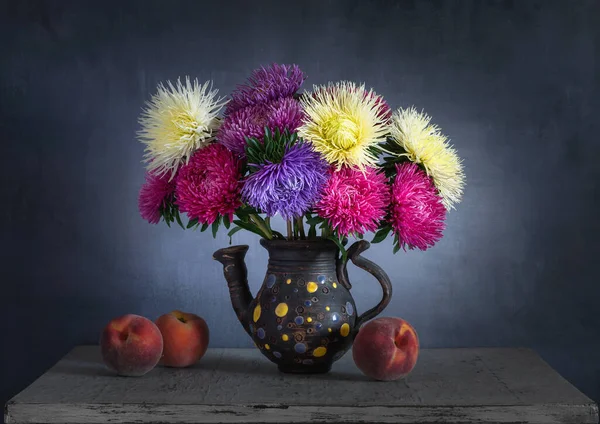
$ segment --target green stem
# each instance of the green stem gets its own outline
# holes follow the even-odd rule
[[[262,219],[255,214],[250,214],[249,217],[252,222],[259,228],[263,231],[265,238],[269,239],[269,240],[273,238],[273,235],[271,230],[270,229]]]
[[[287,220],[286,225],[287,223],[287,236],[288,240],[292,240],[292,224],[290,220]]]
[[[296,219],[297,228],[299,229],[300,237],[303,240],[307,239],[306,238],[306,236],[303,221],[303,217],[301,216]]]

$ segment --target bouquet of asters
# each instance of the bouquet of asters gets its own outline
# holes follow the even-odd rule
[[[335,241],[344,256],[348,237],[363,238],[366,233],[374,233],[373,242],[380,242],[390,235],[394,240],[394,253],[402,248],[426,250],[441,239],[447,212],[461,200],[465,182],[462,164],[455,150],[429,116],[412,107],[393,111],[381,95],[361,84],[344,81],[313,87],[311,91],[298,92],[306,78],[298,66],[274,64],[257,70],[226,99],[219,97],[211,82],[200,84],[189,79],[161,85],[141,113],[138,137],[145,146],[146,180],[139,194],[139,208],[142,217],[151,223],[178,223],[183,229],[198,228],[205,232],[210,226],[214,237],[223,225],[231,238],[239,230],[247,230],[264,238],[296,240],[323,238]],[[283,219],[280,230],[271,219],[278,215]]]

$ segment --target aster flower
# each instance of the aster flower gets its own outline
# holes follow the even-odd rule
[[[283,132],[286,128],[289,132],[294,132],[301,124],[303,116],[302,108],[299,102],[292,98],[287,97],[255,105],[242,108],[225,117],[218,135],[218,141],[237,154],[243,155],[247,137],[261,139],[264,135],[264,128],[267,127],[273,132],[276,128]]]
[[[270,216],[280,214],[284,219],[288,220],[301,216],[312,207],[326,181],[327,175],[327,164],[312,148],[309,143],[300,142],[296,144],[287,146],[280,162],[267,162],[263,164],[248,164],[258,169],[247,178],[242,189],[242,198],[251,206],[260,210]]]
[[[241,181],[240,163],[227,148],[219,144],[211,144],[206,147],[195,152],[188,164],[183,165],[180,169],[176,179],[176,203],[181,211],[186,213],[190,219],[197,219],[200,224],[211,224],[220,216],[228,216],[231,221],[235,210],[241,205],[240,192]]]
[[[212,141],[220,123],[217,117],[225,103],[222,98],[217,98],[218,90],[212,90],[212,82],[207,82],[200,86],[197,79],[192,83],[187,76],[184,84],[178,79],[175,86],[169,81],[165,87],[162,83],[158,85],[158,90],[141,114],[139,121],[142,127],[138,134],[140,141],[146,145],[145,156],[148,171],[152,172],[158,175],[169,174],[172,179],[180,164],[188,161],[194,151],[205,146]]]
[[[423,166],[427,173],[432,179],[442,197],[444,206],[449,210],[454,208],[454,204],[459,203],[463,193],[465,182],[465,177],[461,161],[456,152],[437,126],[431,123],[431,118],[425,114],[417,112],[414,108],[397,110],[393,115],[390,130],[390,140],[403,149],[403,153],[398,154],[406,156],[412,161]]]
[[[157,224],[160,220],[162,211],[172,203],[175,190],[175,182],[169,180],[168,176],[160,176],[150,173],[146,173],[145,182],[139,193],[138,200],[138,206],[142,218],[152,224]]]
[[[397,174],[392,185],[390,221],[393,229],[397,236],[398,245],[403,248],[426,250],[442,238],[442,232],[445,227],[444,223],[446,212],[443,202],[430,178],[416,164],[408,162],[396,165]]]
[[[345,166],[354,166],[363,169],[368,166],[375,166],[377,162],[377,153],[379,142],[384,140],[387,131],[384,105],[372,90],[367,91],[363,85],[358,86],[351,82],[339,82],[325,86],[315,86],[312,95],[303,96],[301,101],[305,111],[306,117],[298,131],[301,136],[312,143],[316,151],[320,152],[329,164],[333,164],[338,168]]]
[[[271,67],[255,69],[245,85],[240,85],[231,95],[232,99],[225,110],[227,115],[248,106],[264,103],[281,98],[290,97],[299,89],[306,77],[297,65],[286,65],[272,64]]]
[[[342,235],[346,236],[352,234],[363,234],[368,231],[375,231],[379,223],[385,216],[390,197],[389,188],[385,175],[374,168],[368,167],[362,171],[356,168],[344,167],[338,170],[333,171],[323,191],[322,197],[315,206],[315,210],[320,217],[328,219],[330,225]]]

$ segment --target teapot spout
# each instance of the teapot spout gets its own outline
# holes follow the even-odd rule
[[[245,262],[245,256],[249,248],[246,244],[219,249],[213,255],[213,259],[219,261],[223,266],[224,276],[227,282],[233,308],[240,322],[248,334],[251,334],[247,317],[247,313],[253,298],[250,292],[247,277],[247,268]]]

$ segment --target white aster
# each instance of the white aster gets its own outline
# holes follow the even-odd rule
[[[166,85],[159,83],[157,92],[147,104],[140,117],[139,122],[142,128],[138,133],[139,140],[145,144],[145,159],[148,171],[160,176],[170,173],[171,179],[175,174],[181,163],[189,161],[190,157],[196,150],[204,147],[213,141],[220,124],[218,116],[222,108],[228,102],[221,98],[217,98],[218,90],[212,88],[212,81],[207,81],[201,86],[196,78],[192,83],[187,76],[184,85],[179,78],[174,86],[169,80]]]

